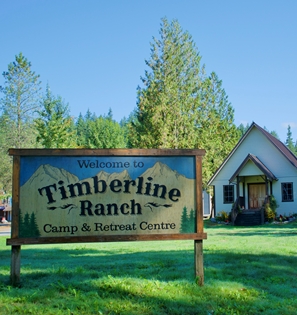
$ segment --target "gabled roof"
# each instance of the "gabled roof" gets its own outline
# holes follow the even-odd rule
[[[273,180],[277,180],[277,179],[273,173],[261,162],[259,158],[254,155],[250,154],[248,154],[244,161],[243,161],[239,167],[232,176],[229,181],[230,183],[233,182],[236,177],[241,171],[249,161],[253,162],[264,174],[265,175],[267,176],[268,180],[272,181]]]
[[[253,122],[249,128],[246,132],[241,138],[237,144],[230,153],[208,182],[208,185],[212,184],[211,183],[230,158],[241,144],[246,138],[250,133],[253,128],[256,128],[271,142],[281,153],[293,166],[297,168],[297,158],[286,146],[286,145],[272,135],[264,129],[262,128],[254,122]]]

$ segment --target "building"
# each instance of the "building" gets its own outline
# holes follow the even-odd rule
[[[236,201],[241,209],[257,210],[262,207],[266,197],[273,195],[278,205],[277,212],[278,215],[289,215],[297,212],[297,200],[296,196],[297,182],[297,158],[284,144],[258,125],[253,122],[250,127],[212,177],[208,184],[214,188],[214,194],[213,201],[216,215],[221,211],[231,212],[232,206]]]

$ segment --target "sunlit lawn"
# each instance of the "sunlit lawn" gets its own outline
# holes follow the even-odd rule
[[[14,288],[9,285],[10,263],[10,247],[6,246],[6,238],[0,236],[0,314],[111,314],[227,314],[273,314],[278,315],[297,314],[297,221],[286,225],[268,225],[257,227],[235,227],[205,223],[205,230],[209,237],[204,242],[205,285],[201,288],[195,284],[194,269],[194,250],[193,241],[136,242],[116,243],[101,243],[22,246],[21,257],[21,275],[22,287]]]

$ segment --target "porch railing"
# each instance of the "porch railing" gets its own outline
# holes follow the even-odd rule
[[[237,215],[242,211],[241,208],[241,203],[240,201],[241,197],[238,197],[234,203],[231,210],[231,214],[232,224],[234,225]],[[265,209],[267,204],[270,204],[270,196],[266,196],[263,203],[262,207],[259,209],[261,213],[261,224],[264,224],[265,222]]]
[[[265,222],[265,210],[267,203],[269,206],[270,202],[270,196],[267,195],[264,200],[263,204],[260,210],[261,212],[261,224],[264,224]]]
[[[232,207],[231,212],[232,223],[234,226],[234,223],[238,214],[240,210],[240,197],[238,197]]]

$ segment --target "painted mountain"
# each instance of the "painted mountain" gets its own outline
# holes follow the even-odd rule
[[[148,169],[136,179],[132,180],[127,170],[117,173],[109,173],[102,171],[89,178],[80,180],[74,175],[62,169],[48,165],[41,165],[31,177],[20,189],[20,203],[21,217],[33,215],[41,236],[47,237],[70,236],[78,236],[126,234],[162,234],[179,233],[182,214],[186,207],[189,213],[191,209],[195,209],[195,180],[187,178],[170,168],[165,164],[158,162],[153,167]],[[166,229],[149,229],[148,225],[161,224],[171,224],[176,228]],[[76,227],[75,233],[66,233],[69,226]],[[118,226],[115,233],[114,226]]]

